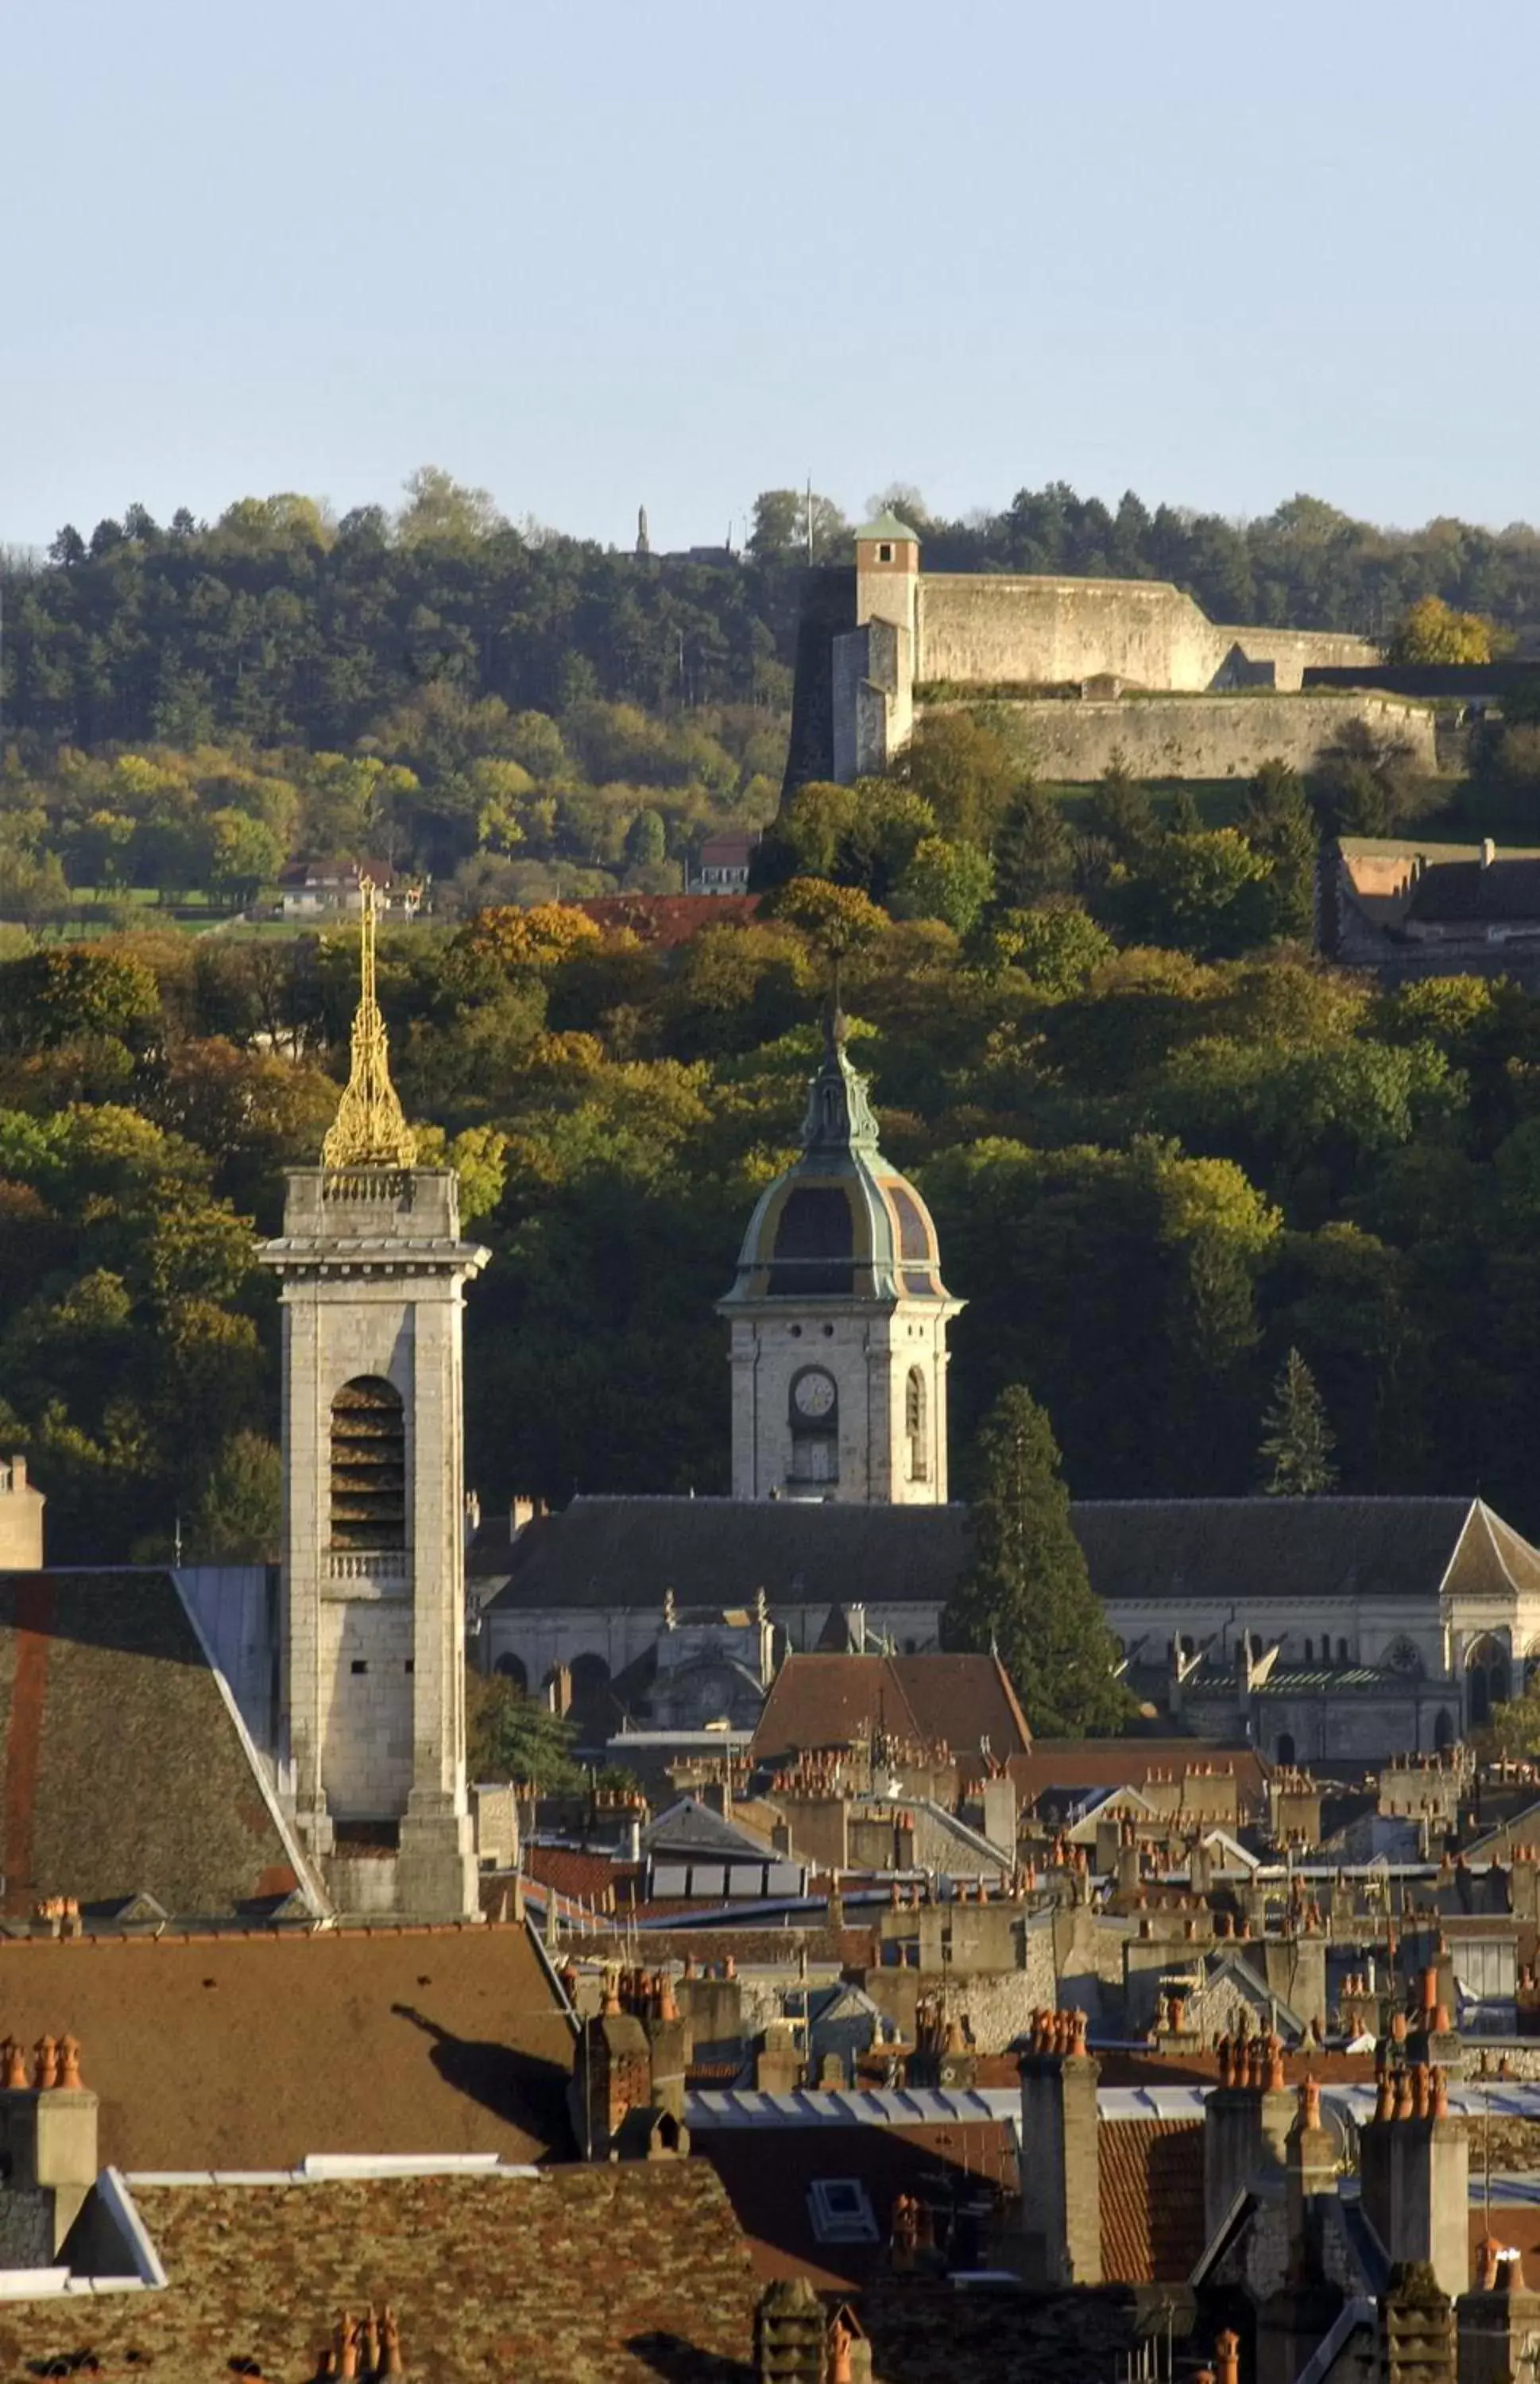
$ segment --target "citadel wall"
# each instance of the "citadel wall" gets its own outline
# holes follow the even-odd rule
[[[1003,700],[988,704],[988,714],[1020,745],[1039,777],[1051,782],[1087,783],[1096,780],[1117,756],[1140,778],[1214,779],[1251,776],[1264,760],[1280,759],[1305,772],[1348,722],[1362,722],[1379,735],[1397,738],[1411,747],[1417,770],[1432,774],[1436,768],[1434,714],[1427,708],[1370,694],[1251,694],[1248,695],[1126,696],[1115,701]],[[921,715],[950,710],[978,709],[961,701],[925,707]]]
[[[917,579],[917,677],[921,682],[1058,684],[1112,673],[1143,687],[1199,691],[1210,685],[1235,639],[1211,623],[1192,600],[1167,583],[924,574]]]

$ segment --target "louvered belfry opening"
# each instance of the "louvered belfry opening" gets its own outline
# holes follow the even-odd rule
[[[348,1382],[332,1402],[330,1454],[330,1545],[334,1550],[359,1551],[404,1550],[406,1545],[405,1415],[400,1393],[384,1378],[366,1375]]]

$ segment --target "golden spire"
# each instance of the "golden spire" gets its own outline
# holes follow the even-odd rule
[[[416,1139],[409,1129],[389,1073],[387,1032],[376,996],[376,927],[379,891],[369,876],[361,876],[361,992],[352,1028],[350,1076],[322,1149],[322,1166],[329,1171],[366,1167],[412,1168],[416,1159]]]

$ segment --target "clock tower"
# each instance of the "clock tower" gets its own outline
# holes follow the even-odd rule
[[[861,1503],[944,1504],[947,1499],[947,1325],[962,1306],[942,1285],[935,1226],[916,1190],[883,1157],[864,1081],[848,1061],[845,1020],[834,1010],[827,1020],[822,1062],[810,1085],[799,1160],[762,1197],[745,1235],[733,1287],[717,1306],[731,1326],[733,1496],[742,1499],[782,1497]]]

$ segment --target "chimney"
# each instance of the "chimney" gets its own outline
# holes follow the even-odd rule
[[[621,2010],[612,1979],[607,1984],[603,2011],[583,2023],[574,2084],[577,2104],[575,2130],[585,2159],[606,2160],[628,2111],[648,2106],[652,2093],[652,2050],[642,2020]]]
[[[1102,2283],[1097,2092],[1100,2066],[1087,2049],[1087,2014],[1061,2012],[1035,2015],[1030,2049],[1021,2059],[1023,2143],[1033,2152],[1023,2163],[1024,2273],[1028,2283],[1053,2288]]]
[[[1503,2248],[1489,2233],[1474,2249],[1472,2288],[1456,2303],[1459,2384],[1507,2384],[1534,2361],[1532,2349],[1540,2325],[1540,2293],[1527,2288],[1521,2256],[1516,2250]]]
[[[24,2050],[10,2038],[0,2046],[6,2086],[0,2092],[0,2147],[6,2165],[4,2195],[32,2197],[39,2217],[39,2245],[46,2240],[46,2255],[56,2254],[98,2176],[98,2101],[95,2093],[81,2084],[78,2041],[67,2034],[60,2039],[43,2038],[35,2048],[31,2082],[28,2084]],[[35,2265],[50,2265],[44,2255]]]
[[[1427,2266],[1439,2291],[1451,2299],[1464,2289],[1468,2275],[1469,2146],[1464,2122],[1448,2113],[1445,2073],[1421,2065],[1382,2074],[1376,2116],[1360,2130],[1363,2211],[1391,2262]]]
[[[759,2301],[755,2314],[755,2373],[760,2384],[826,2384],[826,2314],[819,2295],[807,2278],[800,2277],[770,2284]]]
[[[1382,2384],[1455,2384],[1455,2347],[1452,2305],[1426,2263],[1398,2262],[1393,2268],[1388,2287],[1379,2304],[1378,2375]]]
[[[1206,2234],[1211,2238],[1237,2196],[1259,2173],[1275,2173],[1285,2166],[1288,2135],[1297,2115],[1296,2098],[1285,2082],[1282,2046],[1272,2035],[1258,2039],[1220,2040],[1220,2085],[1210,2092],[1205,2103],[1203,2159]]]

